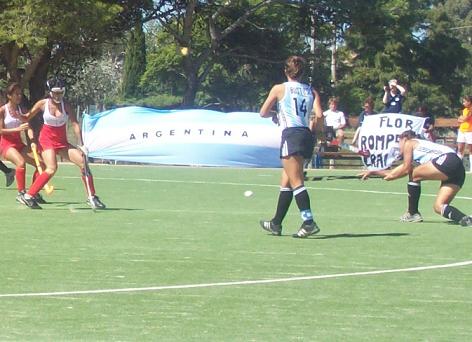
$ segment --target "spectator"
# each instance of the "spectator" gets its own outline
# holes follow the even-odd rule
[[[421,117],[426,118],[425,122],[424,123],[421,135],[421,137],[427,140],[432,141],[434,142],[435,140],[433,133],[434,127],[434,118],[429,114],[428,113],[428,108],[424,105],[420,105],[417,110],[417,114],[416,112],[415,115]]]
[[[405,96],[406,92],[405,88],[398,84],[397,79],[393,79],[388,82],[388,85],[384,86],[384,91],[383,102],[385,106],[383,113],[402,113],[402,106]]]
[[[365,117],[366,116],[377,114],[378,113],[374,111],[374,102],[373,98],[369,96],[365,100],[363,105],[363,109],[361,113],[359,115],[358,123],[358,127],[356,131],[352,140],[352,145],[355,145],[357,142],[358,136],[360,132],[360,127],[361,127]]]
[[[472,96],[464,96],[462,99],[462,103],[464,107],[461,114],[458,119],[459,127],[457,137],[457,153],[461,159],[464,157],[465,147],[466,143],[468,146],[469,156],[469,160],[472,161],[470,155],[472,151]],[[470,169],[472,172],[472,163]]]
[[[346,121],[344,113],[341,111],[337,110],[337,107],[339,100],[337,97],[331,97],[328,103],[330,108],[322,113],[325,118],[325,128],[328,132],[331,130],[335,132],[336,136],[336,145],[342,145],[344,138],[344,129],[346,126]]]

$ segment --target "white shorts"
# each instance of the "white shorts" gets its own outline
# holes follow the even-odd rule
[[[464,132],[458,131],[457,138],[457,143],[464,143],[472,145],[472,132]]]

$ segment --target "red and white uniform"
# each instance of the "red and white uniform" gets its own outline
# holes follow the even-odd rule
[[[13,132],[0,135],[0,151],[1,154],[4,159],[8,149],[12,147],[19,151],[26,147],[21,138],[21,132]],[[19,127],[22,123],[18,115],[23,115],[19,106],[18,107],[18,113],[10,113],[8,104],[4,105],[5,112],[4,119],[4,129],[10,129]]]
[[[39,142],[40,146],[43,151],[50,149],[58,150],[69,147],[68,146],[66,126],[68,119],[68,115],[65,110],[63,101],[61,101],[61,115],[55,116],[50,113],[49,107],[49,103],[50,99],[47,99],[45,105],[43,116],[44,123],[41,129],[39,136]]]

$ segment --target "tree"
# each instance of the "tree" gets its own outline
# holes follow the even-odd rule
[[[198,89],[210,71],[216,56],[224,50],[225,39],[239,28],[258,10],[276,1],[273,0],[243,1],[239,2],[235,0],[217,1],[199,1],[195,0],[181,1],[172,1],[162,0],[156,2],[154,15],[163,29],[173,37],[175,43],[183,53],[182,65],[185,82],[185,87],[182,104],[185,107],[193,106]],[[233,7],[244,8],[240,15],[234,18],[225,16]],[[198,36],[193,33],[201,31],[205,35]]]
[[[448,112],[454,97],[460,87],[460,83],[453,71],[463,66],[462,56],[466,55],[457,38],[448,33],[443,27],[450,25],[446,16],[435,14],[434,1],[413,1],[399,0],[387,2],[370,0],[352,12],[352,24],[344,36],[345,44],[342,50],[345,62],[342,66],[342,79],[339,91],[349,100],[350,106],[360,108],[360,101],[368,95],[373,96],[380,100],[383,85],[389,78],[398,78],[402,84],[406,84],[409,91],[403,110],[413,112],[419,104],[425,103],[437,113]]]
[[[0,3],[0,62],[4,66],[3,73],[0,77],[10,80],[19,82],[25,88],[29,88],[30,97],[33,102],[44,95],[44,83],[50,73],[54,73],[61,69],[73,74],[85,59],[100,54],[103,42],[122,35],[132,24],[137,11],[150,5],[152,1],[110,1],[90,0],[85,6],[82,1],[66,0],[9,0]]]
[[[142,94],[140,87],[140,80],[146,69],[146,45],[141,20],[138,20],[133,30],[131,31],[125,56],[125,60],[122,90],[122,95],[124,98],[131,97],[136,97]]]

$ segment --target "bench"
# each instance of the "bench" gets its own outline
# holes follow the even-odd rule
[[[314,158],[312,163],[314,168],[320,168],[324,167],[327,160],[329,166],[355,167],[359,167],[363,165],[361,158],[358,154],[347,150],[340,150],[339,146],[328,143],[324,138],[323,126],[317,123],[316,130],[317,136],[321,137],[318,141],[315,151]],[[344,129],[345,133],[345,141],[351,141],[358,125],[358,117],[349,117],[347,121],[347,127]]]
[[[456,144],[457,134],[457,129],[459,125],[457,118],[451,118],[439,117],[435,119],[434,128],[434,132],[435,142],[447,145],[455,149],[457,148],[457,142]]]

